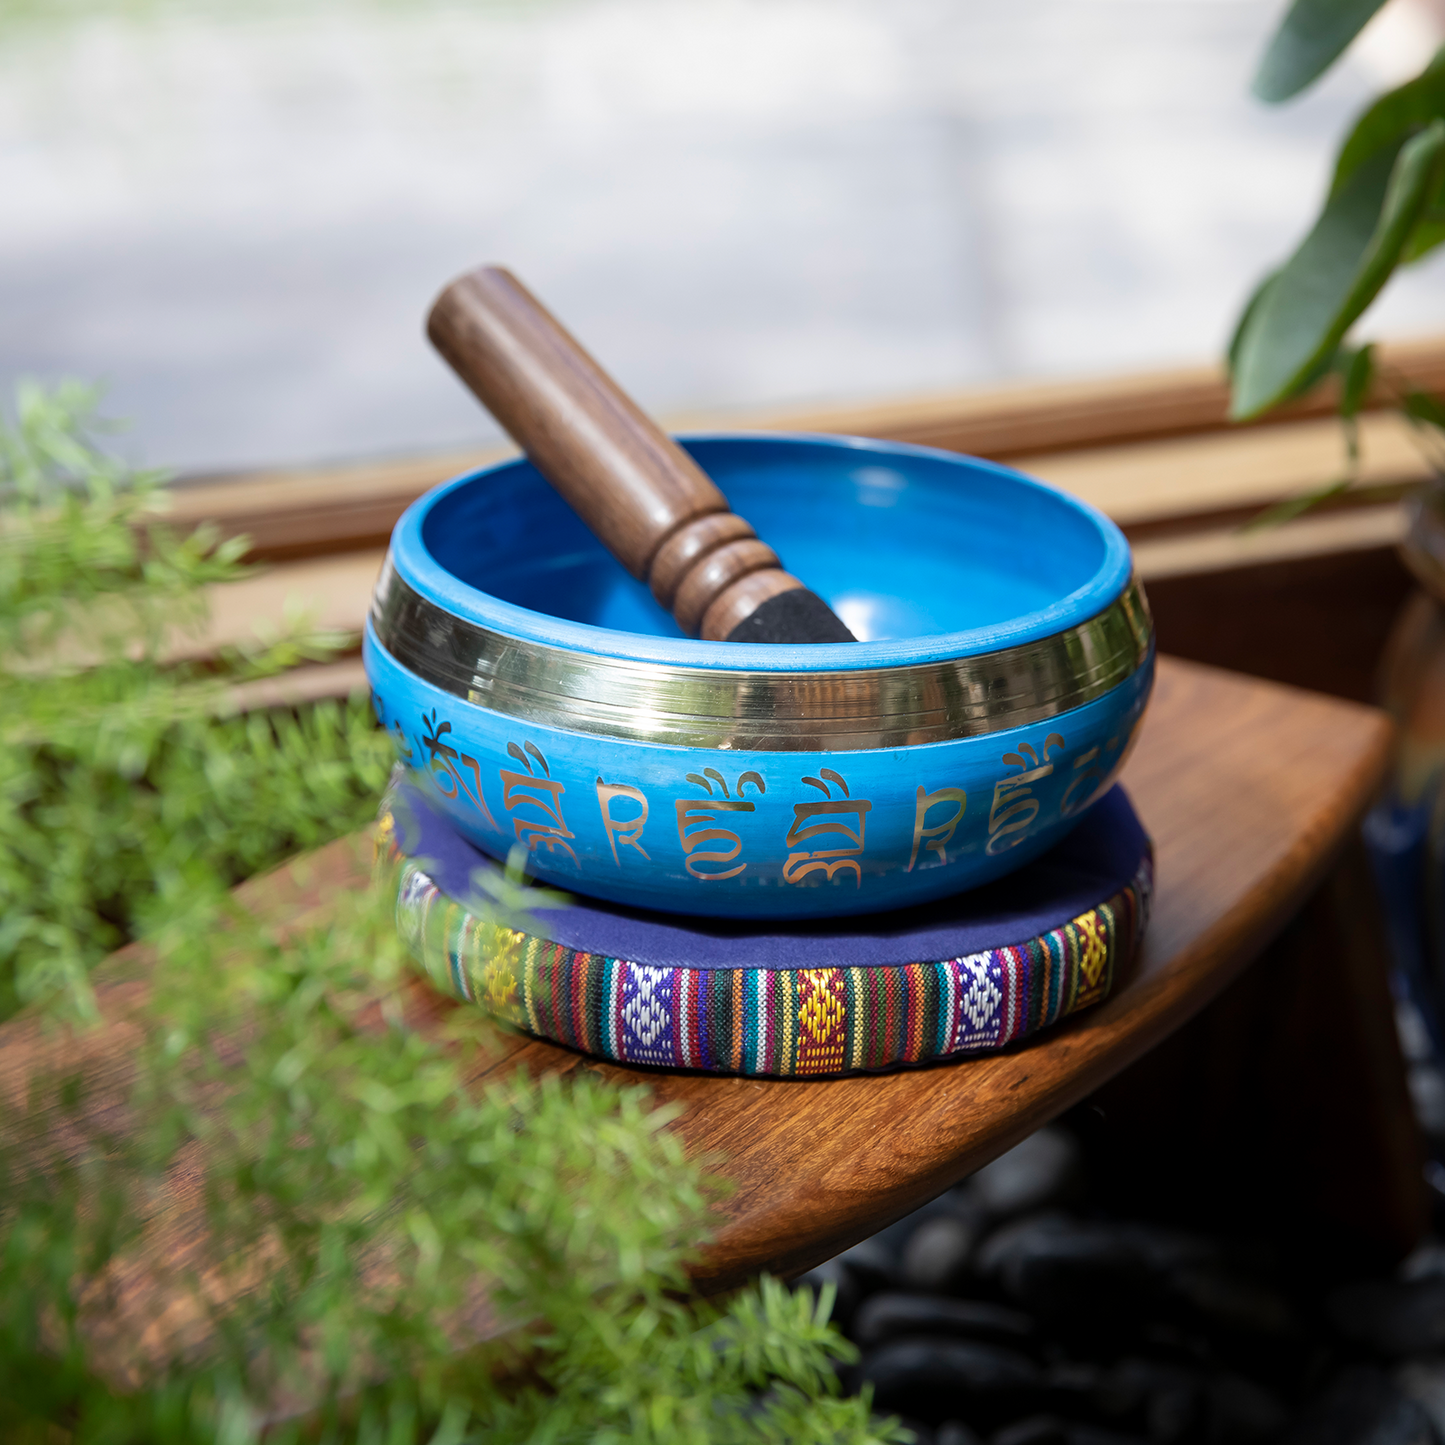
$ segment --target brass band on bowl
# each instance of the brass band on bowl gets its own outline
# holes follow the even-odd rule
[[[915,745],[971,737],[1039,722],[1099,698],[1138,671],[1149,655],[1153,629],[1143,588],[1136,576],[1109,606],[1091,618],[1050,637],[984,654],[926,663],[822,672],[785,673],[714,670],[605,657],[506,636],[460,618],[423,597],[396,573],[389,555],[373,598],[371,619],[376,639],[396,661],[433,686],[502,715],[556,728],[640,743],[762,751],[844,751]]]

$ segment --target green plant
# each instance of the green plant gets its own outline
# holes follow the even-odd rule
[[[368,817],[391,762],[362,701],[287,713],[224,717],[227,683],[334,650],[339,638],[298,633],[228,660],[219,672],[166,664],[166,648],[177,633],[204,624],[203,588],[241,576],[239,540],[219,545],[205,528],[179,540],[157,523],[166,502],[158,475],[132,475],[93,445],[95,395],[74,385],[51,395],[31,386],[19,391],[17,425],[0,436],[0,671],[6,703],[0,724],[0,1017],[63,984],[85,1009],[88,971],[101,956],[172,911],[176,897],[207,883],[226,888],[286,854],[357,827]]]
[[[725,1184],[682,1150],[643,1091],[514,1076],[479,1093],[464,1083],[464,1065],[491,1037],[482,1016],[460,1011],[440,1038],[408,1028],[392,1002],[404,962],[383,889],[349,896],[315,927],[282,936],[236,902],[234,881],[357,825],[374,811],[391,757],[363,702],[244,717],[227,712],[230,682],[336,643],[298,635],[205,670],[166,663],[173,620],[199,621],[203,588],[238,575],[240,548],[205,534],[173,539],[157,526],[158,478],[129,476],[91,443],[92,396],[23,392],[16,426],[0,433],[0,687],[0,982],[7,1011],[25,1003],[65,1039],[93,1024],[108,949],[133,938],[146,949],[146,995],[122,1111],[90,1110],[85,1076],[63,1065],[32,1082],[26,1107],[0,1119],[0,1436],[32,1441],[244,1442],[258,1437],[369,1441],[871,1441],[903,1438],[870,1418],[867,1397],[840,1397],[833,1365],[852,1349],[827,1323],[829,1303],[764,1280],[718,1307],[692,1297],[685,1275]],[[201,1179],[201,1244],[193,1249],[163,1247],[160,1211],[180,1167]],[[488,1346],[469,1349],[483,1307],[500,1322]]]
[[[1261,281],[1240,317],[1228,354],[1232,385],[1231,414],[1236,421],[1255,418],[1306,392],[1332,373],[1337,379],[1347,441],[1346,475],[1288,509],[1295,512],[1351,484],[1358,466],[1356,415],[1377,384],[1384,383],[1419,430],[1434,459],[1440,454],[1445,405],[1402,378],[1378,376],[1373,347],[1349,345],[1348,332],[1398,268],[1423,258],[1445,240],[1445,53],[1443,49],[1409,82],[1380,97],[1359,116],[1339,148],[1328,192],[1312,227],[1291,256]],[[1252,89],[1259,98],[1276,104],[1302,92],[1335,63],[1384,0],[1293,0],[1259,64]]]

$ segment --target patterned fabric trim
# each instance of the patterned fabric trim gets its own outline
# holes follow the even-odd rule
[[[377,853],[401,864],[395,917],[403,940],[434,985],[540,1037],[616,1062],[752,1075],[816,1076],[885,1069],[943,1058],[994,1051],[1105,997],[1144,934],[1152,891],[1152,857],[1146,853],[1132,882],[1105,902],[1051,931],[1011,946],[944,960],[901,965],[783,970],[657,967],[575,950],[527,933],[490,924],[444,894],[418,865],[399,856],[384,817]]]

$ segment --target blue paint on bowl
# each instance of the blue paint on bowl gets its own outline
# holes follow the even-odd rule
[[[814,752],[679,747],[606,736],[507,717],[425,681],[390,655],[368,624],[363,653],[379,715],[424,786],[462,833],[494,857],[523,842],[537,876],[565,888],[636,906],[713,916],[791,918],[879,911],[952,894],[996,878],[1046,851],[1112,784],[1136,736],[1153,680],[1153,656],[1104,696],[1030,725],[909,746]],[[864,641],[813,648],[718,644],[685,639],[643,586],[628,576],[526,461],[507,463],[441,485],[409,508],[392,535],[392,566],[409,587],[456,616],[516,639],[589,654],[690,667],[799,672],[891,667],[977,655],[1048,638],[1103,612],[1130,582],[1130,552],[1117,528],[1093,508],[1009,469],[949,453],[853,438],[699,437],[683,443],[793,571],[830,601]]]
[[[790,672],[883,666],[984,653],[1053,635],[1102,611],[1124,588],[1132,571],[1128,545],[1114,523],[1089,505],[1005,467],[943,451],[854,438],[734,436],[683,438],[682,443],[791,571],[847,616],[869,618],[869,636],[860,646],[790,647],[702,642],[684,637],[643,585],[630,577],[527,461],[510,462],[445,483],[407,508],[392,535],[392,563],[412,587],[460,617],[520,638],[581,651],[696,667]]]

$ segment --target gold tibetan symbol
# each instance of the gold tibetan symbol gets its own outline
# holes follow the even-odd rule
[[[1003,777],[995,786],[988,821],[988,838],[985,853],[996,855],[1023,841],[1025,831],[1037,816],[1041,806],[1030,785],[1054,773],[1054,762],[1049,760],[1050,749],[1064,750],[1066,744],[1061,734],[1049,733],[1038,754],[1030,744],[1021,744],[1017,752],[1003,755],[1002,761],[1005,765],[1019,767],[1019,772]]]
[[[423,714],[423,743],[429,753],[429,767],[438,788],[448,800],[464,795],[479,809],[488,826],[495,830],[497,826],[485,801],[481,785],[480,766],[476,758],[463,754],[444,740],[453,731],[450,721],[439,721],[435,707],[429,715]],[[471,774],[471,783],[467,781],[466,774]]]
[[[1096,745],[1079,756],[1073,763],[1073,775],[1064,793],[1060,806],[1060,814],[1067,817],[1083,809],[1098,796],[1099,786],[1105,775],[1100,763],[1101,748]]]
[[[834,769],[822,768],[819,777],[805,776],[802,782],[821,791],[827,801],[794,804],[794,820],[785,840],[785,846],[790,847],[831,834],[846,840],[846,846],[791,852],[786,860],[782,875],[785,882],[798,883],[811,874],[821,871],[830,882],[840,870],[852,869],[857,887],[861,887],[861,867],[857,860],[864,853],[866,817],[871,810],[871,801],[851,799],[845,780]],[[833,798],[829,784],[840,788],[842,798]],[[844,818],[854,820],[851,826]]]
[[[946,847],[964,816],[967,799],[966,791],[958,788],[942,788],[930,793],[919,784],[916,794],[915,822],[910,860],[906,871],[912,871],[917,860],[920,846],[926,842],[926,847],[937,854],[939,864],[947,864]],[[927,818],[931,809],[948,804],[953,804],[953,811],[931,826],[927,825]]]
[[[1073,776],[1061,800],[1060,811],[1062,816],[1073,816],[1090,806],[1102,796],[1129,757],[1138,738],[1142,722],[1140,717],[1125,737],[1115,733],[1101,746],[1090,748],[1073,762]]]
[[[608,784],[599,776],[596,781],[596,794],[603,823],[608,837],[615,863],[621,867],[617,844],[633,848],[645,859],[650,861],[650,857],[641,844],[640,839],[649,814],[649,802],[640,789],[627,784]],[[613,802],[619,799],[628,800],[637,804],[639,811],[631,817],[621,819],[614,817],[611,810]]]
[[[679,840],[685,856],[685,867],[690,875],[705,881],[723,880],[740,875],[747,866],[745,862],[724,870],[708,866],[729,863],[742,852],[742,837],[727,828],[714,826],[722,821],[722,815],[755,812],[755,801],[742,798],[745,787],[751,781],[760,796],[766,792],[765,780],[755,771],[744,772],[736,781],[737,798],[731,797],[725,778],[717,769],[703,768],[703,775],[688,773],[685,779],[707,793],[705,797],[685,797],[674,800]],[[718,784],[722,797],[714,797],[712,783]]]
[[[525,768],[525,773],[500,768],[499,775],[504,787],[503,806],[512,817],[516,839],[532,852],[544,847],[549,853],[565,852],[577,866],[578,859],[569,842],[575,835],[568,829],[562,814],[560,799],[566,788],[560,781],[551,779],[547,761],[532,742],[525,743],[525,751],[514,742],[509,742],[507,752]],[[543,776],[538,776],[532,765],[533,758],[541,768]],[[529,809],[542,818],[524,816]]]

